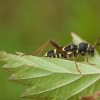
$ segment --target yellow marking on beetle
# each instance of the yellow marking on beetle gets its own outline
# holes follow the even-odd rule
[[[63,57],[62,56],[60,52],[59,54],[59,58]]]
[[[68,55],[73,53],[71,52],[67,52]]]
[[[76,53],[78,53],[78,50],[76,50]]]
[[[90,45],[89,43],[86,51],[88,51],[88,50],[90,46]]]
[[[52,55],[51,58],[54,58]]]
[[[73,47],[73,45],[71,45],[71,50]]]
[[[47,54],[49,53],[45,53],[44,57],[47,57]]]
[[[57,58],[57,54],[55,54],[55,58]]]
[[[62,51],[65,51],[66,46],[62,48]]]
[[[55,49],[54,49],[54,53],[55,55],[57,50]]]
[[[84,51],[81,52],[84,53]]]
[[[77,47],[79,50],[79,45]]]

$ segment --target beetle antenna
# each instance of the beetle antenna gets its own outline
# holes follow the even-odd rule
[[[100,37],[99,37],[94,44],[93,48],[94,46],[94,48],[99,45],[100,45],[100,43],[97,44],[97,43],[100,39]]]

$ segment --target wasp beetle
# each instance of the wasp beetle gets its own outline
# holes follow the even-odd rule
[[[48,51],[47,54],[46,52],[44,56],[46,57],[61,58],[73,58],[74,61],[77,69],[80,74],[81,74],[80,70],[78,69],[78,65],[77,65],[75,57],[79,56],[77,55],[86,56],[86,61],[91,65],[95,65],[90,63],[89,63],[88,59],[88,55],[94,56],[94,48],[99,45],[100,45],[100,43],[97,42],[100,40],[100,38],[98,38],[94,44],[93,46],[88,43],[84,42],[79,43],[78,45],[72,44],[66,46],[62,46],[62,47],[57,44],[54,40],[50,40],[48,41],[42,46],[30,55],[35,55],[36,53],[39,57],[40,54],[49,43],[53,45],[52,46],[56,47],[55,48],[54,50]],[[27,55],[26,53],[25,55]]]

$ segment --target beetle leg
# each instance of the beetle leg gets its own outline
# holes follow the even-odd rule
[[[24,54],[21,56],[28,55],[33,55],[37,54],[37,56],[39,56],[49,43],[53,46],[58,50],[59,50],[64,57],[66,56],[64,52],[60,46],[53,40],[50,40],[48,41],[43,45],[34,52],[31,54]]]
[[[74,56],[74,53],[72,53],[74,62],[75,62],[76,67],[79,73],[81,74],[81,71],[80,71],[76,62],[76,60]]]
[[[86,62],[91,65],[95,65],[96,64],[91,64],[88,59],[88,53],[86,53]]]

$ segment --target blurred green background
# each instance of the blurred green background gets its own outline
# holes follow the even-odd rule
[[[26,53],[31,53],[46,42],[46,41],[50,39],[54,39],[56,42],[62,46],[64,46],[72,42],[71,39],[70,32],[72,31],[74,32],[90,43],[93,44],[98,37],[100,37],[100,0],[0,0],[0,50],[3,50],[9,53],[15,53],[15,51],[18,51]],[[0,69],[0,100],[22,100],[19,96],[24,92],[27,87],[28,86],[24,86],[8,81],[7,79],[11,74],[1,68]],[[53,47],[49,45],[46,50],[52,49]],[[100,51],[100,47],[98,47],[97,49],[99,53]],[[29,100],[27,99],[22,99],[24,100]]]

